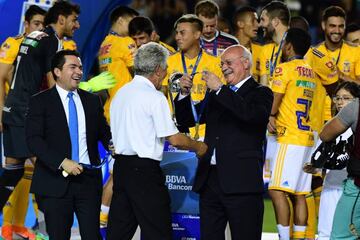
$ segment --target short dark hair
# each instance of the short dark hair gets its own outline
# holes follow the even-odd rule
[[[353,97],[355,98],[359,98],[360,96],[360,87],[357,83],[348,81],[343,81],[337,86],[335,90],[335,95],[339,90],[344,89],[349,92],[350,92]]]
[[[287,32],[287,34],[285,40],[286,43],[291,43],[291,44],[293,47],[295,54],[296,54],[302,57],[306,54],[311,44],[311,38],[308,32],[298,28],[290,28]]]
[[[327,8],[323,11],[322,17],[322,21],[326,22],[330,17],[342,17],[346,22],[346,14],[343,8],[342,8],[338,6],[331,6]]]
[[[112,11],[110,15],[110,20],[111,24],[113,24],[117,21],[119,17],[131,17],[138,16],[139,14],[137,11],[129,7],[125,6],[119,6],[112,10]]]
[[[141,16],[138,16],[134,18],[129,22],[128,31],[129,29],[129,36],[135,36],[135,35],[143,33],[143,32],[149,35],[155,30],[154,26],[150,18]]]
[[[214,1],[208,0],[202,0],[195,5],[195,13],[197,16],[201,15],[207,18],[215,18],[213,17],[219,16],[219,6]]]
[[[291,17],[289,26],[291,27],[289,28],[299,28],[307,32],[309,31],[309,24],[308,22],[304,17],[300,16],[293,16],[295,17]]]
[[[257,12],[256,9],[250,6],[241,6],[243,7],[239,7],[235,12],[233,16],[233,21],[232,21],[234,30],[237,30],[237,22],[243,19],[246,14],[251,13],[255,13]]]
[[[350,33],[360,30],[360,25],[359,25],[355,23],[350,23],[352,24],[347,25],[346,30],[346,34],[345,34],[346,36],[349,32]]]
[[[32,20],[33,16],[38,15],[45,15],[46,13],[46,11],[40,7],[36,5],[32,5],[26,10],[25,15],[25,21],[30,22]]]
[[[283,2],[277,1],[273,1],[265,5],[265,6],[262,10],[262,11],[266,10],[268,15],[271,19],[273,19],[277,17],[281,22],[283,25],[288,26],[289,26],[290,16],[290,12],[287,6]]]
[[[62,1],[56,1],[53,6],[49,9],[45,17],[45,25],[47,25],[55,23],[58,21],[58,17],[61,15],[67,17],[74,13],[79,14],[80,14],[80,5],[71,3],[68,1],[60,0]]]
[[[75,56],[80,58],[80,54],[77,51],[73,50],[60,50],[62,51],[58,51],[53,57],[51,61],[51,71],[53,76],[56,81],[57,77],[55,74],[55,68],[62,69],[66,61],[65,56]]]
[[[195,28],[197,30],[201,32],[202,32],[203,28],[203,23],[196,15],[192,14],[185,14],[176,21],[174,25],[174,29],[176,29],[178,24],[183,23],[191,23]]]

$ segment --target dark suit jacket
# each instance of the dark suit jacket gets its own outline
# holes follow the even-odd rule
[[[206,182],[210,166],[210,162],[214,147],[216,150],[216,156],[217,168],[220,185],[225,193],[254,193],[263,192],[263,144],[265,139],[266,129],[273,101],[273,95],[270,89],[259,84],[252,77],[235,92],[224,85],[217,96],[215,92],[209,92],[207,104],[200,121],[206,123],[205,143],[209,146],[207,153],[199,161],[193,190],[199,192]],[[175,101],[176,116],[179,124],[190,127],[194,125],[194,119],[191,111],[190,98],[187,97],[179,101]],[[196,106],[198,113],[204,100]]]
[[[27,144],[30,150],[37,158],[31,186],[31,192],[45,196],[56,197],[60,197],[64,195],[67,189],[69,181],[77,176],[64,178],[59,167],[65,158],[71,159],[71,141],[65,112],[59,95],[55,87],[37,94],[31,97],[26,118],[25,127]],[[111,138],[110,130],[103,115],[103,109],[100,100],[97,96],[82,90],[78,90],[79,95],[84,109],[86,126],[87,148],[91,164],[95,165],[100,164],[100,160],[98,150],[98,141],[101,141],[106,148]],[[91,170],[94,177],[98,179],[96,186],[101,191],[102,185],[101,174],[101,170]]]

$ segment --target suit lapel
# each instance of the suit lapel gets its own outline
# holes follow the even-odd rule
[[[253,89],[257,84],[253,78],[248,79],[239,89],[238,89],[236,93],[242,95],[242,96],[246,95],[249,91]]]
[[[91,106],[90,107],[89,102],[86,97],[86,96],[82,90],[78,89],[78,91],[83,107],[85,118],[86,136],[88,146],[89,144],[89,132],[90,122],[89,122],[91,118],[90,116]]]

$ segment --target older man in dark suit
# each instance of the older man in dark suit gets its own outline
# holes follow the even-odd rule
[[[41,199],[40,203],[45,215],[46,225],[50,239],[68,240],[70,237],[74,211],[79,221],[81,239],[101,239],[99,231],[99,216],[101,200],[102,186],[101,169],[89,169],[100,164],[98,149],[98,141],[102,142],[107,147],[111,136],[109,128],[104,117],[101,102],[97,96],[77,88],[82,77],[82,66],[78,52],[64,50],[56,53],[52,60],[51,67],[57,85],[50,89],[33,96],[30,100],[25,126],[27,143],[30,150],[37,158],[30,192],[36,193],[37,198]]]
[[[207,83],[208,91],[203,101],[195,105],[198,116],[202,116],[200,121],[206,124],[205,142],[209,148],[204,157],[199,160],[196,177],[193,190],[200,193],[200,207],[201,239],[208,240],[218,240],[225,239],[224,232],[227,222],[229,223],[233,240],[243,239],[252,240],[261,239],[263,212],[263,181],[262,177],[263,161],[263,145],[265,138],[266,129],[271,109],[273,98],[272,92],[269,88],[259,85],[251,76],[250,71],[252,63],[251,53],[240,44],[227,48],[221,56],[221,68],[227,83],[226,87],[212,72],[203,72],[203,80]],[[181,92],[178,96],[175,107],[177,120],[181,125],[190,127],[194,125],[194,118],[189,93],[192,86],[191,78],[184,76],[180,79]]]

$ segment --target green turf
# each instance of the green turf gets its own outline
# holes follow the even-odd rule
[[[276,226],[276,222],[275,215],[272,203],[270,199],[265,199],[264,204],[265,208],[264,212],[263,227],[263,232],[273,232],[273,233],[277,232]]]

